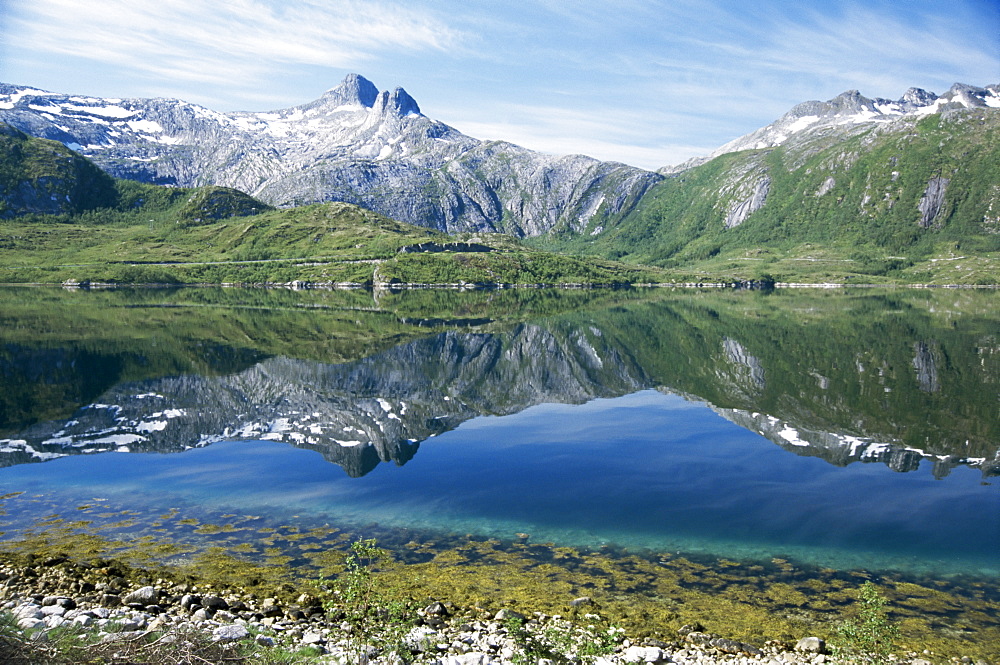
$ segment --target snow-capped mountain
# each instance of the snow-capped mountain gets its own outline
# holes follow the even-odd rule
[[[554,227],[583,228],[592,220],[628,209],[661,176],[636,168],[577,155],[558,157],[535,152],[508,143],[479,141],[422,114],[416,101],[401,88],[380,92],[369,80],[354,74],[313,102],[278,111],[222,113],[175,99],[108,99],[48,92],[28,87],[0,84],[0,120],[32,135],[59,141],[89,158],[115,177],[176,186],[220,185],[236,188],[274,205],[284,206],[323,201],[343,201],[358,204],[399,220],[447,231],[496,230],[521,235],[538,235]]]
[[[706,162],[721,155],[746,150],[763,149],[782,145],[795,137],[818,133],[840,132],[848,134],[868,130],[874,124],[888,124],[908,116],[925,116],[955,109],[978,108],[1000,108],[1000,83],[981,88],[956,82],[945,94],[940,96],[919,88],[909,88],[899,100],[864,97],[858,90],[849,90],[826,102],[808,101],[797,105],[773,123],[726,143],[705,157],[692,159],[680,165],[662,168],[661,173],[674,173]]]

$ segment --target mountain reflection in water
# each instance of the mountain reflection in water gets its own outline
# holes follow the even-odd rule
[[[1000,380],[1000,325],[996,292],[913,291],[828,293],[620,292],[536,302],[537,293],[401,294],[373,301],[366,292],[308,294],[198,291],[49,294],[13,290],[3,293],[0,419],[0,464],[7,466],[83,453],[118,452],[177,452],[223,440],[270,439],[317,451],[352,476],[363,476],[383,462],[406,463],[417,453],[420,443],[481,415],[509,415],[545,403],[577,404],[651,388],[707,403],[717,414],[799,455],[815,456],[842,467],[853,462],[882,462],[897,471],[914,471],[925,459],[939,478],[959,464],[979,468],[985,478],[1000,474],[1000,419],[996,418]]]

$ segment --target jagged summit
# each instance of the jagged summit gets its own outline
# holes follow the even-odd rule
[[[391,91],[381,91],[369,80],[358,74],[348,74],[339,85],[326,91],[319,99],[296,108],[307,110],[317,109],[329,113],[335,113],[356,110],[372,109],[376,113],[383,115],[387,113],[402,117],[412,114],[421,115],[417,102],[402,88],[398,87]]]
[[[420,110],[417,102],[403,89],[397,86],[392,93],[384,92],[380,93],[375,103],[375,107],[384,112],[391,111],[401,116],[405,116],[411,114],[420,114]]]
[[[932,103],[936,99],[936,95],[921,88],[911,87],[906,92],[901,99],[902,103],[911,104],[915,106],[925,106]]]
[[[337,101],[344,105],[360,105],[369,108],[373,106],[379,94],[379,90],[372,82],[360,75],[351,73],[347,75],[338,86],[327,91],[323,95],[324,99]]]

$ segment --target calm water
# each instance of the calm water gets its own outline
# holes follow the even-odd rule
[[[830,567],[965,573],[993,578],[1000,574],[1000,421],[1000,299],[992,292],[713,293],[491,294],[402,294],[374,300],[367,292],[315,294],[205,291],[94,293],[8,292],[2,295],[0,437],[0,493],[24,492],[8,499],[2,528],[10,536],[42,517],[73,512],[94,502],[134,511],[139,522],[169,507],[193,515],[251,514],[300,524],[411,529],[593,547],[608,545],[744,559],[790,558]]]

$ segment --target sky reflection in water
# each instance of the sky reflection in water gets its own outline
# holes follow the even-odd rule
[[[852,464],[842,469],[817,458],[797,456],[715,414],[707,405],[649,390],[614,399],[597,399],[582,405],[541,404],[512,416],[476,418],[421,444],[419,453],[401,469],[383,464],[364,477],[351,478],[315,453],[272,442],[224,442],[178,454],[107,454],[73,457],[0,470],[3,487],[65,497],[67,507],[87,496],[113,496],[121,502],[183,504],[246,512],[299,514],[304,522],[411,527],[512,538],[527,532],[535,542],[595,546],[607,543],[669,551],[695,551],[734,558],[785,556],[838,568],[933,570],[997,575],[1000,570],[1000,492],[997,485],[984,485],[980,471],[960,466],[939,481],[926,469],[900,474],[881,464]]]

